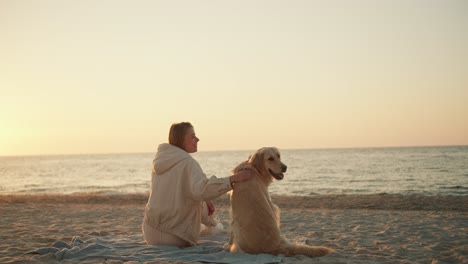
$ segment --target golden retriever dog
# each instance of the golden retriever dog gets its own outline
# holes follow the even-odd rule
[[[234,173],[240,170],[249,169],[255,171],[256,175],[252,180],[236,184],[231,194],[231,233],[229,242],[224,247],[224,249],[231,252],[242,252],[254,254],[266,253],[276,255],[283,254],[287,256],[298,255],[305,255],[313,257],[323,256],[334,251],[334,250],[324,247],[295,244],[291,243],[281,236],[280,229],[280,213],[279,209],[271,200],[268,190],[268,186],[272,183],[273,179],[282,180],[286,171],[287,166],[281,162],[280,154],[278,149],[274,147],[266,147],[258,150],[246,161],[237,166],[233,171]]]

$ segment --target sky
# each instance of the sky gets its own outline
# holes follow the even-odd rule
[[[159,144],[166,142],[170,124],[185,121],[192,123],[199,138],[199,151],[232,150],[254,150],[264,146],[275,146],[281,149],[459,145],[468,145],[468,0],[394,0],[390,1],[360,0],[301,0],[171,1],[89,0],[0,0],[0,156],[25,155],[154,152]]]

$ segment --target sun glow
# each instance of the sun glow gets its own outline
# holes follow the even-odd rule
[[[195,4],[190,1],[134,3],[129,1],[103,2],[67,2],[48,0],[39,3],[8,0],[0,2],[0,32],[3,37],[0,52],[0,155],[131,152],[152,152],[157,144],[166,141],[169,127],[174,122],[191,121],[201,139],[199,150],[231,150],[254,149],[266,145],[284,148],[305,148],[440,145],[468,145],[468,71],[468,32],[467,6],[456,1],[427,2],[423,0],[388,2],[361,1],[357,3],[295,0],[285,3],[266,1],[204,2]]]

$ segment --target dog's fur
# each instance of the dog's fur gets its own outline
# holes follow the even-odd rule
[[[225,249],[231,252],[242,252],[254,254],[266,253],[276,255],[283,254],[287,256],[298,255],[305,255],[313,257],[323,256],[334,251],[330,248],[295,244],[288,242],[280,233],[280,212],[278,207],[272,202],[268,191],[268,187],[272,182],[274,177],[278,180],[283,179],[287,166],[281,162],[280,154],[278,149],[273,147],[266,147],[258,150],[246,161],[237,166],[233,171],[235,173],[241,170],[248,169],[254,170],[257,176],[248,181],[236,184],[231,194],[231,218],[232,216],[230,242],[225,245]]]

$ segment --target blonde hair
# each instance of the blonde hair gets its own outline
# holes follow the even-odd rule
[[[169,144],[173,145],[182,149],[184,149],[184,140],[187,129],[194,127],[188,122],[181,122],[179,123],[175,123],[170,127],[169,136]]]

